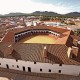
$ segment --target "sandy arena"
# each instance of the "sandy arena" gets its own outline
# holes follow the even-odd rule
[[[20,40],[20,42],[25,43],[39,43],[46,44],[44,43],[49,44],[54,44],[56,40],[57,39],[53,36],[45,35],[35,35],[37,36],[32,36],[24,38],[25,39]]]

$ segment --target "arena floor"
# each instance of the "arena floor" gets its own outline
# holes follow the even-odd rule
[[[35,35],[37,36],[32,36],[24,38],[25,39],[20,40],[20,42],[25,43],[36,43],[49,44],[54,44],[56,40],[56,38],[52,36],[46,35]]]

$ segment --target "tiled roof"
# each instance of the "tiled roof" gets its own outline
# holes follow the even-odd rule
[[[14,42],[14,35],[21,32],[28,30],[38,29],[42,29],[46,30],[44,29],[53,30],[55,32],[60,33],[60,36],[57,40],[55,44],[66,44],[66,42],[68,38],[72,31],[65,29],[55,27],[47,26],[34,26],[36,27],[32,26],[31,27],[27,27],[20,29],[15,29],[8,32],[4,38],[2,42]]]
[[[34,26],[26,27],[22,29],[14,30],[15,32],[16,33],[20,31],[20,32],[25,30],[32,29],[49,29],[57,32],[62,33],[69,31],[69,30],[61,28],[49,26],[44,26],[46,25],[42,26]]]
[[[15,36],[14,32],[10,31],[12,32],[8,32],[6,33],[4,38],[3,38],[2,42],[14,42],[14,34]]]
[[[21,60],[21,56],[17,53],[19,52],[16,52],[13,48],[12,54],[11,54],[6,57],[8,57],[12,59]]]
[[[9,47],[9,46],[13,44],[9,42],[6,43],[2,42],[4,43],[0,43],[0,51],[4,54],[4,58],[5,57],[10,54],[11,54],[13,49],[12,50],[13,46]]]
[[[16,43],[13,47],[13,49],[12,54],[8,54],[4,56],[7,58],[15,59],[20,60],[30,61],[34,62],[32,61],[39,62],[46,63],[50,63],[54,64],[52,63],[65,64],[71,64],[80,65],[80,58],[77,57],[74,59],[69,59],[67,55],[67,51],[68,47],[67,46],[63,44],[64,45],[59,44],[55,44],[51,45],[47,44],[28,44],[20,43]],[[46,58],[44,58],[43,53],[43,49],[45,45],[47,48],[47,53],[48,57]],[[78,60],[76,59],[78,58]]]

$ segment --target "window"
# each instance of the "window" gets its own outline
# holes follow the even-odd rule
[[[23,71],[25,71],[25,67],[23,65]]]
[[[11,66],[14,67],[14,65]]]
[[[51,69],[49,69],[49,72],[51,72]]]
[[[9,69],[9,65],[7,63],[6,65],[7,69]]]
[[[18,61],[17,59],[16,62]]]
[[[57,71],[60,73],[61,73],[61,70]]]
[[[42,71],[42,69],[39,70]]]
[[[19,68],[18,64],[17,67],[18,68]]]
[[[36,62],[33,63],[36,64]]]
[[[31,67],[28,67],[28,72],[31,72]]]
[[[62,66],[62,64],[59,64],[59,66]]]

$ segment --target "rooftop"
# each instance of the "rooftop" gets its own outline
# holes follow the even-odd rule
[[[72,47],[73,45],[73,38],[72,36],[73,32],[69,30],[55,27],[39,26],[33,27],[35,26],[32,26],[28,27],[24,27],[26,28],[12,30],[7,33],[3,40],[0,44],[0,57],[1,57],[20,60],[31,61],[41,62],[46,63],[53,63],[51,64],[56,63],[61,64],[80,65],[80,53],[79,51],[77,55],[78,55],[78,56],[74,58],[68,58],[67,52],[69,47]],[[54,44],[46,44],[42,43],[44,44],[36,43],[26,43],[14,42],[14,39],[15,35],[20,34],[18,33],[23,33],[24,31],[31,30],[31,31],[34,30],[44,30],[46,29],[51,30],[60,34],[60,35]],[[44,46],[46,46],[47,50],[47,54],[48,56],[47,58],[43,58],[42,53],[43,55]],[[80,47],[79,50],[80,51]]]

